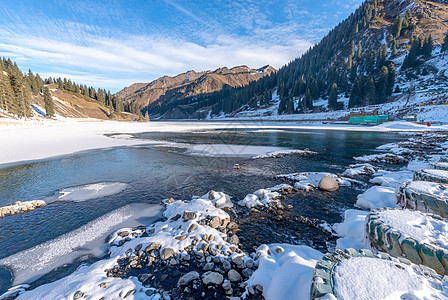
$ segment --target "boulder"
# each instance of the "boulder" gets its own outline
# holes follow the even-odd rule
[[[329,176],[324,176],[320,181],[318,185],[319,190],[332,192],[338,190],[339,186],[338,182],[333,178]]]
[[[179,279],[178,284],[179,286],[183,286],[187,285],[192,281],[197,279],[200,277],[199,273],[195,271],[192,271],[184,275]]]

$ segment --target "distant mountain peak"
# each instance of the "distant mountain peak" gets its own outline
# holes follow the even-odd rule
[[[186,97],[190,97],[207,93],[211,93],[222,90],[225,86],[232,87],[241,87],[278,71],[271,66],[267,65],[257,69],[252,69],[245,65],[230,68],[226,67],[221,67],[213,71],[203,71],[199,72],[192,70],[173,76],[164,76],[148,83],[137,83],[123,89],[116,94],[122,101],[130,103],[136,103],[143,109],[150,109],[155,106],[159,106],[178,101]]]

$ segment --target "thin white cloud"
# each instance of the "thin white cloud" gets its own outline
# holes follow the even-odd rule
[[[199,71],[218,68],[224,66],[231,67],[244,64],[254,68],[269,64],[277,68],[299,56],[328,31],[330,26],[325,18],[313,16],[308,11],[304,11],[302,3],[289,0],[283,10],[285,19],[274,21],[270,11],[261,9],[270,5],[270,1],[264,0],[221,1],[213,10],[201,10],[199,4],[190,2],[186,8],[180,0],[164,0],[167,6],[186,17],[182,21],[182,26],[178,27],[170,34],[156,29],[137,36],[111,26],[103,26],[51,18],[42,12],[24,12],[19,15],[4,8],[0,10],[4,18],[3,24],[9,23],[15,26],[0,26],[0,54],[10,57],[42,75],[56,77],[62,76],[70,78],[81,83],[117,90],[133,82],[147,82],[164,75],[173,75],[193,69]],[[106,6],[98,10],[94,1],[84,0],[82,5],[69,9],[75,12],[96,13],[104,19],[110,14],[115,21],[120,19],[120,1],[112,1],[111,7]],[[360,0],[347,0],[353,5]],[[61,0],[57,5],[64,6],[65,2]],[[91,7],[84,11],[83,7]]]

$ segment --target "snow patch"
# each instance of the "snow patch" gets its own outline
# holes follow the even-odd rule
[[[62,189],[61,191],[57,192],[55,196],[49,197],[45,199],[47,203],[51,201],[67,201],[80,202],[104,197],[120,193],[130,186],[126,183],[114,182],[103,182],[91,184],[68,188]]]
[[[353,257],[342,262],[335,268],[334,277],[334,289],[337,299],[344,300],[359,299],[357,300],[381,299],[448,299],[448,284],[425,275],[417,269],[415,265],[408,265],[393,261],[379,259],[366,257]],[[396,267],[398,263],[401,267]]]
[[[336,248],[339,249],[344,250],[347,248],[352,248],[357,250],[370,248],[370,244],[367,240],[366,231],[366,218],[369,212],[353,209],[347,209],[344,214],[344,220],[342,223],[338,223],[334,224],[332,228],[340,238],[337,241]]]
[[[397,207],[397,200],[395,192],[395,188],[379,186],[373,186],[365,192],[357,196],[356,206],[360,208],[365,209],[372,210],[377,208],[392,207]]]

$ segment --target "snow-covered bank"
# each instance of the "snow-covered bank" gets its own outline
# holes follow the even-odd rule
[[[157,205],[131,204],[113,211],[95,220],[84,225],[78,229],[63,235],[55,239],[27,250],[17,253],[0,260],[0,265],[4,265],[10,268],[13,272],[14,280],[14,285],[32,281],[57,267],[71,262],[75,259],[84,255],[100,256],[104,254],[103,246],[107,236],[115,230],[125,227],[131,227],[143,225],[140,220],[146,220],[148,223],[160,217],[161,206]]]

